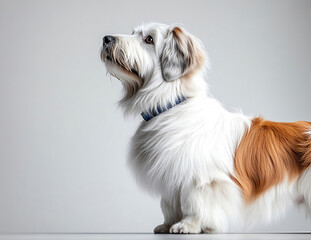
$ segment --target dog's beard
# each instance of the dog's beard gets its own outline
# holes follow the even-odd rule
[[[126,56],[125,52],[120,49],[114,48],[111,50],[102,50],[101,54],[101,58],[104,63],[109,74],[118,79],[122,82],[125,91],[125,95],[121,101],[124,102],[133,97],[142,86],[143,84],[143,79],[139,75],[138,68],[137,64],[130,64]]]
[[[117,65],[125,70],[138,76],[139,76],[138,69],[137,63],[136,65],[135,60],[133,64],[131,64],[129,63],[128,58],[124,51],[122,49],[114,47],[112,50],[108,49],[102,50],[102,59],[105,63],[107,62],[111,62]]]

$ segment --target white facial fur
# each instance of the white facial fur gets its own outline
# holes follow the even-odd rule
[[[191,97],[196,95],[205,94],[207,86],[202,77],[198,78],[196,81],[192,81],[193,78],[185,80],[181,78],[184,76],[183,71],[188,71],[193,70],[189,67],[183,70],[178,66],[185,60],[180,58],[180,54],[176,54],[176,48],[185,46],[179,46],[173,41],[172,32],[175,27],[162,24],[151,23],[134,28],[132,35],[113,35],[118,39],[113,49],[112,54],[120,55],[115,58],[121,57],[126,60],[122,65],[128,70],[135,69],[139,75],[139,80],[136,76],[125,71],[116,64],[103,58],[107,68],[108,72],[120,79],[125,87],[125,96],[120,102],[121,106],[125,108],[126,113],[132,112],[137,114],[143,111],[149,111],[155,109],[160,105],[165,107],[169,103],[174,103],[178,96],[182,96]],[[194,51],[199,51],[202,55],[202,60],[199,67],[195,62],[191,62],[193,67],[197,67],[197,70],[191,74],[203,76],[206,68],[206,62],[202,43],[183,29],[180,28],[187,39],[191,39],[191,44],[196,46],[189,46],[195,48]],[[154,44],[148,44],[144,41],[149,35],[153,37]],[[168,76],[168,72],[173,79],[165,79],[164,75]],[[178,49],[187,53],[182,55],[188,55],[188,49]]]

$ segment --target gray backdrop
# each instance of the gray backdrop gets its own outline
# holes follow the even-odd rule
[[[230,109],[242,108],[246,114],[262,115],[269,119],[278,121],[311,120],[311,64],[311,1],[179,1],[136,1],[46,1],[34,0],[24,1],[0,0],[0,214],[0,232],[151,232],[154,226],[163,222],[158,200],[139,190],[125,164],[126,153],[129,140],[141,118],[124,119],[121,110],[117,108],[117,101],[121,95],[121,86],[117,79],[110,79],[99,58],[99,54],[102,38],[106,33],[131,33],[132,27],[144,22],[182,23],[203,41],[210,56],[212,69],[209,73],[210,92]],[[311,230],[311,221],[306,221],[303,213],[292,209],[285,220],[268,226],[258,226],[254,231],[286,231]]]

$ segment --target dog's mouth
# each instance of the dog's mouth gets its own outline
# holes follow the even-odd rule
[[[139,76],[138,72],[133,68],[131,70],[132,74],[133,73],[138,76]]]
[[[114,60],[107,51],[108,50],[103,50],[101,56],[102,54],[102,59],[106,64],[106,60],[107,61],[116,65],[121,68],[122,68],[122,70],[126,71],[135,75],[138,77],[140,77],[138,71],[134,68],[129,68],[125,66],[119,61],[116,59]]]

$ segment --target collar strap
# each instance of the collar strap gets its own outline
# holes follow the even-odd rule
[[[159,106],[158,105],[156,110],[152,110],[147,112],[142,112],[141,114],[145,121],[148,121],[162,113],[170,109],[186,100],[187,98],[183,96],[181,96],[177,98],[174,104],[170,103],[168,103],[166,107],[163,108]]]

